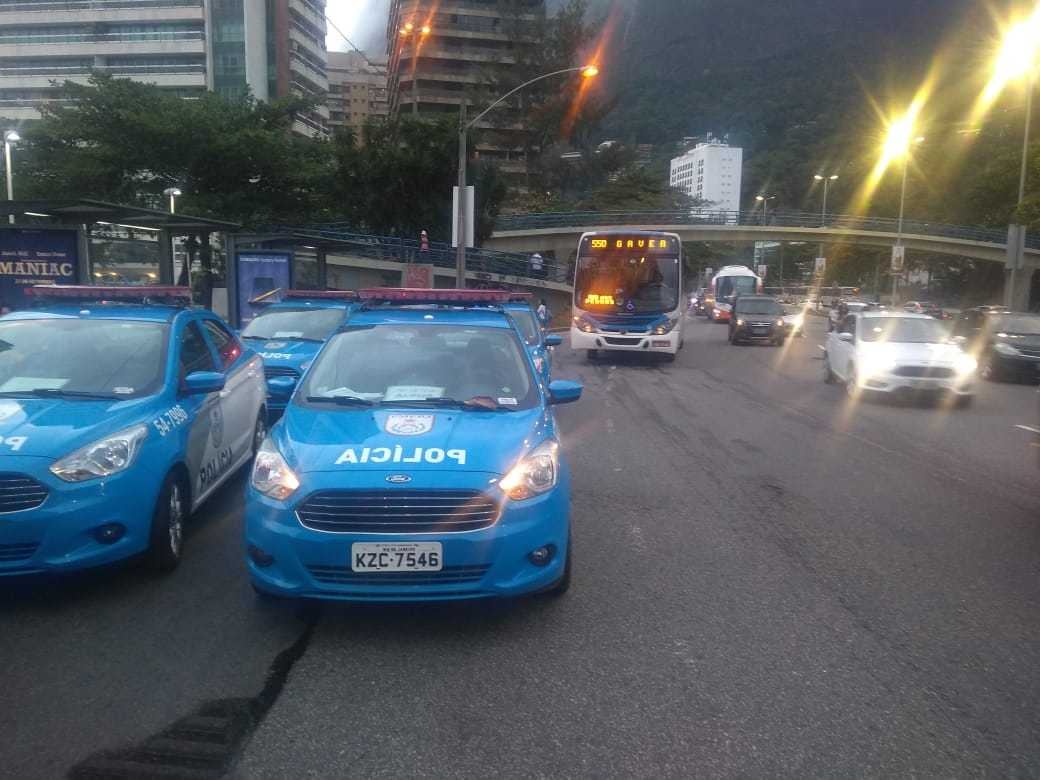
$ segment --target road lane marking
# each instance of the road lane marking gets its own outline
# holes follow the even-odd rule
[[[1023,425],[1015,425],[1014,427],[1021,430],[1039,435],[1040,435],[1040,429],[1031,426]]]

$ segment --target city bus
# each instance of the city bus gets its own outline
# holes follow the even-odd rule
[[[709,316],[712,321],[725,323],[729,322],[733,302],[738,295],[745,294],[755,294],[763,291],[763,281],[747,266],[732,265],[724,267],[712,278],[708,293],[714,299]]]
[[[626,230],[612,230],[584,233],[579,242],[575,272],[571,345],[574,350],[585,350],[591,361],[604,352],[615,351],[639,352],[659,354],[666,361],[672,361],[683,343],[683,251],[679,236],[673,233]]]

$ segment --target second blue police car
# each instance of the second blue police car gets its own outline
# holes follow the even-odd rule
[[[280,301],[270,303],[243,329],[241,336],[245,343],[254,348],[263,359],[265,375],[268,381],[268,413],[274,420],[282,413],[297,382],[323,344],[343,323],[357,302],[357,294],[351,291],[332,291],[286,290]]]
[[[526,346],[531,353],[536,370],[542,381],[549,383],[551,376],[552,347],[559,346],[563,339],[558,335],[545,333],[531,302],[531,294],[521,293],[515,294],[504,305],[505,310],[511,315],[516,322]]]
[[[260,358],[240,344],[222,320],[209,311],[186,308],[191,295],[186,288],[55,287],[31,289],[44,306],[0,317],[0,575],[55,572],[98,566],[144,553],[159,571],[174,569],[182,555],[185,522],[193,510],[253,455],[266,434],[265,389]]]
[[[284,415],[258,453],[247,494],[245,539],[248,568],[255,588],[261,595],[375,601],[447,600],[565,591],[570,581],[570,473],[560,445],[554,405],[579,400],[583,388],[574,382],[540,383],[513,319],[501,307],[510,299],[507,291],[373,290],[360,293],[364,304],[323,348],[298,387]]]

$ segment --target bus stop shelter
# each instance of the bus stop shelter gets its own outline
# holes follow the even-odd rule
[[[20,200],[0,202],[0,307],[19,308],[24,305],[23,289],[34,284],[59,283],[116,283],[120,284],[175,283],[174,237],[190,240],[204,256],[212,251],[210,238],[213,234],[230,232],[238,227],[235,223],[95,200]]]

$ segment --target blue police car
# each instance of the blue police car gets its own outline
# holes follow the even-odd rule
[[[159,571],[174,569],[181,557],[185,521],[236,469],[250,461],[266,433],[265,388],[260,357],[242,347],[223,321],[212,312],[189,308],[190,291],[172,287],[116,288],[56,286],[30,288],[42,306],[0,317],[0,576],[52,572],[97,566],[144,553]]]
[[[552,347],[559,346],[563,341],[559,335],[546,333],[543,329],[536,313],[531,304],[531,295],[524,293],[515,294],[504,304],[504,308],[515,320],[525,343],[532,356],[537,373],[544,382],[549,382],[551,377]]]
[[[275,419],[282,413],[297,382],[329,336],[340,327],[356,304],[357,294],[351,291],[330,291],[290,290],[285,292],[281,300],[268,304],[242,331],[241,338],[263,358],[265,375],[268,381],[268,411],[271,419]]]
[[[509,292],[438,290],[362,290],[363,305],[324,347],[299,385],[285,413],[259,451],[247,492],[245,540],[247,561],[254,588],[262,595],[377,601],[444,600],[566,591],[570,580],[570,474],[560,446],[554,405],[579,400],[583,387],[571,381],[540,382],[513,319],[504,310]]]

